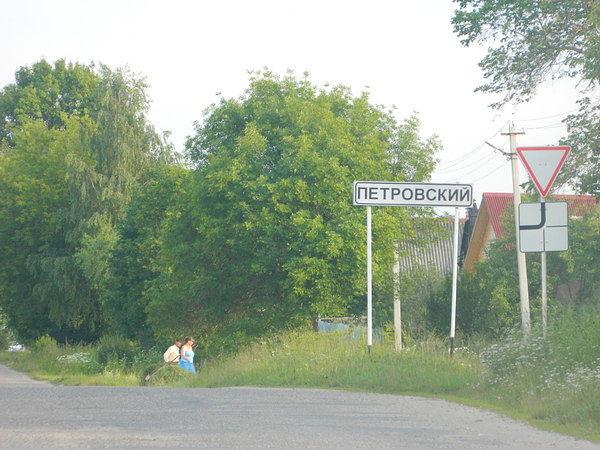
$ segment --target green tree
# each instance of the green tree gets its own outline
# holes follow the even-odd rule
[[[575,287],[571,297],[572,302],[578,304],[588,303],[600,300],[600,267],[596,259],[600,253],[600,205],[589,211],[581,218],[569,220],[569,251],[558,253],[555,264],[559,269],[558,274],[560,283],[568,284]]]
[[[600,80],[600,2],[585,0],[537,1],[517,0],[454,0],[459,5],[452,20],[455,32],[461,39],[461,43],[466,46],[484,43],[492,43],[487,54],[480,63],[486,83],[476,89],[483,92],[502,94],[502,99],[493,105],[497,107],[511,101],[518,102],[528,101],[535,95],[537,87],[545,80],[567,77],[579,80],[584,90],[579,112],[568,117],[565,122],[572,132],[563,140],[573,146],[573,155],[561,177],[584,192],[598,193],[600,168],[600,136],[597,91]]]
[[[84,89],[78,94],[92,105],[83,112],[42,108],[42,117],[14,112],[6,115],[17,119],[8,128],[7,139],[12,147],[0,156],[0,236],[7,237],[0,242],[0,303],[7,314],[10,326],[26,341],[46,333],[59,340],[92,340],[98,338],[104,329],[106,320],[100,300],[107,288],[110,272],[109,260],[117,239],[116,224],[121,218],[137,180],[150,162],[162,157],[168,149],[148,124],[145,115],[148,107],[144,83],[126,71],[74,65],[80,70],[94,77],[94,89],[91,93]],[[41,61],[31,69],[21,69],[19,73],[37,73],[47,65]],[[18,84],[4,89],[0,97],[19,90]],[[58,68],[40,79],[49,84]],[[63,96],[59,83],[57,98]],[[41,88],[35,91],[36,95],[44,94]],[[65,96],[78,96],[67,90]],[[61,122],[53,122],[53,117],[59,117]]]
[[[78,249],[75,240],[71,238],[75,227],[70,202],[70,193],[77,175],[91,170],[90,140],[96,126],[88,119],[68,119],[64,130],[49,130],[41,121],[29,122],[16,136],[14,149],[0,158],[0,236],[4,236],[0,244],[0,300],[10,326],[26,341],[47,333],[64,339],[89,338],[99,331],[102,321],[99,306],[90,300],[93,288],[86,279],[74,256]]]
[[[144,293],[149,284],[159,273],[160,265],[158,259],[164,222],[189,173],[187,169],[174,165],[154,164],[142,176],[134,190],[131,200],[126,209],[124,218],[117,224],[118,238],[110,259],[110,271],[109,288],[103,301],[110,327],[114,333],[143,342],[151,341],[153,331],[146,326],[146,314],[147,298]]]
[[[400,138],[408,132],[396,124],[391,115],[370,103],[366,94],[354,98],[344,86],[322,91],[305,79],[282,77],[265,72],[254,76],[244,95],[238,99],[225,99],[210,108],[203,123],[196,124],[196,133],[186,142],[189,155],[196,168],[188,190],[179,199],[179,213],[167,222],[162,255],[164,270],[150,288],[149,319],[158,334],[168,334],[180,327],[213,336],[232,335],[238,340],[301,322],[318,315],[364,313],[365,273],[365,210],[351,204],[352,181],[363,179],[423,180],[431,171],[433,146],[424,148],[419,159],[418,152],[411,150],[412,163],[402,171],[391,155],[401,156]],[[374,212],[374,256],[377,298],[390,291],[392,247],[396,232],[406,221],[408,214],[405,209],[382,208]]]
[[[7,86],[0,91],[0,143],[14,145],[14,133],[27,122],[33,120],[40,120],[50,128],[59,128],[65,126],[65,118],[71,116],[81,117],[94,115],[98,108],[95,95],[99,80],[93,66],[87,66],[76,63],[68,63],[62,59],[57,61],[52,65],[44,60],[35,63],[30,67],[22,67],[17,71],[15,76],[16,82]]]

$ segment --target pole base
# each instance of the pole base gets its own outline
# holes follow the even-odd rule
[[[450,357],[452,357],[454,352],[454,337],[450,337]]]

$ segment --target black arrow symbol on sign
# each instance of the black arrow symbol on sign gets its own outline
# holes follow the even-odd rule
[[[535,225],[520,225],[519,228],[521,230],[535,230],[540,229],[544,227],[546,222],[546,211],[545,202],[541,202],[541,221],[539,224]]]

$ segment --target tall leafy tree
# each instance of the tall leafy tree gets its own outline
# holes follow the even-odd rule
[[[355,97],[344,86],[322,91],[307,80],[264,72],[254,75],[244,95],[237,99],[225,99],[212,107],[187,143],[189,155],[196,168],[186,193],[180,197],[180,213],[167,224],[162,257],[164,268],[150,290],[149,319],[158,334],[167,334],[181,327],[214,335],[228,335],[240,339],[280,328],[318,315],[364,313],[365,271],[365,210],[351,204],[352,181],[363,179],[423,180],[431,172],[433,147],[405,150],[411,156],[403,160],[402,138],[408,139],[409,129],[399,126],[389,114],[370,103],[367,94]],[[389,291],[393,239],[408,215],[404,209],[382,209],[375,211],[375,268],[378,294]]]
[[[94,297],[92,285],[88,282],[75,257],[79,248],[80,234],[76,232],[79,224],[74,218],[71,203],[71,194],[78,191],[77,180],[82,174],[93,172],[93,158],[90,151],[92,135],[96,126],[89,120],[68,119],[64,130],[49,130],[41,121],[30,122],[17,134],[14,149],[0,159],[0,280],[0,301],[8,319],[9,325],[25,340],[47,333],[62,339],[87,339],[100,332],[102,321],[99,305],[90,299]]]
[[[454,0],[458,7],[452,20],[455,32],[460,38],[463,45],[468,46],[478,43],[490,43],[491,47],[480,63],[486,83],[479,87],[478,91],[501,94],[501,99],[493,105],[497,107],[509,102],[523,102],[531,99],[540,83],[546,80],[567,77],[578,80],[583,91],[579,112],[568,117],[566,121],[572,133],[564,139],[573,146],[573,156],[568,162],[567,170],[563,172],[563,180],[571,179],[571,183],[584,192],[598,193],[600,168],[600,130],[598,126],[598,86],[600,82],[600,3],[592,0],[531,1],[525,0]]]
[[[4,238],[0,242],[0,303],[8,316],[9,324],[25,340],[47,333],[60,340],[93,340],[103,332],[106,320],[101,303],[110,275],[109,259],[117,239],[116,224],[122,216],[134,186],[148,164],[162,154],[163,143],[148,124],[145,115],[148,107],[144,83],[126,71],[57,63],[54,69],[43,61],[30,68],[20,69],[19,74],[47,74],[39,79],[31,75],[33,85],[39,82],[42,87],[37,90],[26,84],[9,85],[0,94],[0,98],[10,98],[13,92],[30,91],[41,98],[31,103],[16,102],[14,111],[5,114],[12,119],[7,131],[5,144],[11,147],[0,156],[0,235]],[[93,90],[89,91],[87,83],[79,92],[73,92],[59,83],[53,100],[45,104],[44,83],[51,85],[65,67],[77,69],[93,79]],[[69,102],[61,111],[59,97],[83,98],[89,107],[72,109]],[[41,116],[31,113],[34,104],[44,105]],[[29,113],[21,114],[22,105]]]
[[[126,209],[124,217],[117,225],[118,238],[110,259],[110,272],[109,287],[103,299],[103,305],[106,311],[109,328],[112,332],[147,343],[152,340],[152,331],[147,325],[146,313],[147,299],[145,292],[150,282],[158,276],[160,265],[158,258],[162,242],[162,231],[166,218],[173,212],[171,207],[185,184],[189,170],[176,165],[153,164],[142,176],[135,188],[131,200]]]

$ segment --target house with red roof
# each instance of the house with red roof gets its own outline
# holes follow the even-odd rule
[[[460,260],[464,269],[470,272],[475,271],[475,264],[486,256],[486,252],[490,243],[496,239],[503,237],[505,232],[504,227],[507,212],[513,209],[513,193],[484,193],[478,210],[476,206],[469,209],[467,222],[465,223],[460,253]],[[559,195],[550,196],[547,201],[566,201],[569,217],[580,217],[587,211],[594,207],[597,199],[591,195]]]

